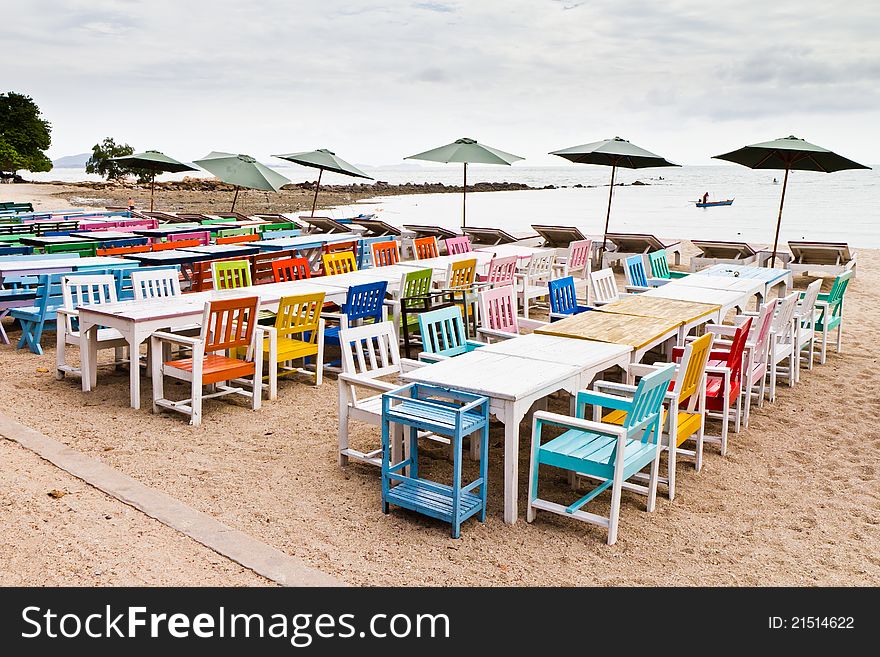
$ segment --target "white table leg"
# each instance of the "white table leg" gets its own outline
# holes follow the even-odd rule
[[[136,332],[125,336],[129,345],[130,394],[130,406],[135,409],[140,409],[140,378],[139,361],[140,345],[142,341]]]
[[[519,448],[519,424],[514,403],[506,403],[503,412],[503,421],[505,429],[504,446],[504,522],[508,524],[515,524],[518,516],[518,470]]]
[[[81,385],[83,392],[90,392],[96,383],[96,367],[97,349],[91,349],[95,344],[96,338],[97,326],[92,325],[88,325],[81,321],[80,332],[81,381]]]

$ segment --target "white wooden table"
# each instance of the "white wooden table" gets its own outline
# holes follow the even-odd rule
[[[746,265],[718,264],[702,270],[697,274],[704,275],[721,276],[762,281],[765,287],[762,297],[765,300],[769,298],[772,287],[783,286],[778,292],[778,297],[789,293],[793,286],[793,274],[789,269],[771,268]]]
[[[683,285],[689,287],[701,287],[709,289],[739,292],[743,292],[750,296],[755,295],[758,299],[758,304],[762,303],[765,298],[766,290],[766,284],[762,281],[750,278],[741,278],[729,276],[720,276],[709,274],[695,273],[683,278],[675,279],[665,285]]]
[[[689,286],[684,284],[666,284],[640,294],[648,296],[720,305],[720,318],[725,317],[730,310],[737,308],[741,310],[746,308],[749,299],[752,295],[746,292],[730,290],[719,290],[710,288]]]
[[[131,301],[80,307],[78,311],[81,337],[80,347],[83,391],[90,392],[97,385],[97,331],[99,327],[115,328],[122,334],[129,346],[130,392],[130,404],[132,408],[140,408],[140,369],[138,364],[140,345],[156,330],[172,330],[200,323],[205,303],[209,301],[259,295],[261,308],[276,308],[281,296],[325,292],[327,301],[344,302],[347,289],[330,290],[310,284],[307,279],[228,290],[193,293],[170,299],[139,301]]]
[[[598,373],[616,365],[624,367],[629,363],[631,347],[530,335],[511,339],[405,373],[403,379],[467,391],[490,398],[490,412],[504,424],[504,522],[514,524],[518,515],[519,428],[522,420],[532,405],[559,390],[574,392],[583,387]],[[563,346],[564,342],[581,344]]]
[[[555,253],[555,249],[522,246],[518,244],[501,244],[493,246],[480,247],[474,250],[477,251],[491,253],[495,258],[515,256],[521,259],[525,259],[529,258],[533,255],[541,253]]]
[[[468,253],[441,256],[433,258],[418,260],[410,260],[399,263],[400,265],[413,268],[432,268],[444,278],[450,263],[464,260],[477,259],[477,269],[486,268],[493,257],[492,253],[484,251],[473,251]]]

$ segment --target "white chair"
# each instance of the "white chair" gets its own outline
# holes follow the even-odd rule
[[[83,307],[117,302],[115,277],[111,274],[101,274],[64,276],[62,280],[62,291],[63,307],[57,309],[56,326],[56,379],[61,380],[68,373],[82,375],[81,369],[66,363],[66,349],[67,345],[80,347],[82,337],[77,324],[78,318],[78,308]],[[115,353],[114,366],[128,361],[122,356],[128,343],[118,330],[110,328],[98,328],[96,339],[97,350],[113,348]]]
[[[771,402],[775,401],[777,377],[781,374],[785,375],[789,386],[793,386],[797,379],[798,361],[795,340],[795,323],[794,316],[799,297],[799,292],[794,292],[778,301],[774,319],[771,325],[771,334],[768,359],[770,383],[769,388],[769,398]],[[787,361],[787,367],[779,367],[783,361]]]
[[[808,370],[813,370],[814,355],[815,329],[817,314],[816,304],[822,285],[822,279],[817,279],[808,286],[795,310],[795,331],[794,335],[795,343],[795,352],[798,356],[797,369],[794,380],[799,383],[802,360],[806,361]],[[806,348],[807,354],[803,353]]]
[[[172,297],[179,297],[182,293],[178,274],[175,269],[151,269],[139,270],[135,269],[130,274],[133,286],[134,298],[141,301],[145,300],[162,299]]]
[[[548,283],[554,276],[553,267],[556,254],[551,253],[537,253],[531,256],[525,272],[516,274],[515,279],[518,299],[522,307],[523,317],[528,318],[530,301],[537,298],[548,296]]]
[[[598,271],[591,272],[590,279],[593,294],[592,301],[590,305],[599,306],[614,302],[625,296],[631,296],[627,293],[623,293],[619,292],[613,270],[609,267]]]
[[[519,336],[521,328],[532,330],[545,325],[546,322],[519,317],[517,313],[517,298],[512,286],[504,286],[480,291],[478,295],[479,316],[481,325],[477,330],[478,338],[490,343],[495,341],[508,339]]]

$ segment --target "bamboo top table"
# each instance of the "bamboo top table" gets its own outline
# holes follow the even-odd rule
[[[605,312],[589,311],[537,328],[535,332],[544,335],[552,335],[561,337],[627,345],[633,348],[633,355],[642,355],[651,348],[676,335],[683,324],[681,319],[675,320]]]
[[[685,336],[695,327],[710,321],[721,323],[721,306],[717,304],[694,302],[685,300],[671,299],[656,297],[647,297],[642,293],[621,298],[619,301],[603,305],[594,310],[604,312],[655,318],[682,322],[678,342],[683,345]]]

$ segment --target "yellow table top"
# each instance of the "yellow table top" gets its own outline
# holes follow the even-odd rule
[[[639,294],[622,298],[618,301],[601,306],[596,309],[603,312],[650,317],[688,323],[719,311],[721,305],[655,297],[649,297]]]
[[[535,330],[535,333],[618,344],[628,345],[637,350],[650,345],[671,332],[678,330],[684,321],[605,312],[589,311],[562,320],[550,323]]]

